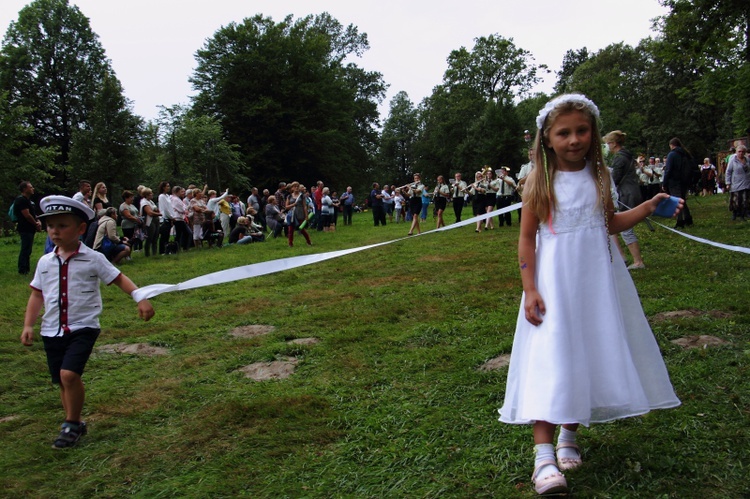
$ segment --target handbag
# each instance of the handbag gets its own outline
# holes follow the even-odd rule
[[[106,255],[108,255],[115,246],[115,243],[111,241],[108,237],[104,237],[101,244],[100,248],[100,252]]]

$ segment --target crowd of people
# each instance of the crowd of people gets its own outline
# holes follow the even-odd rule
[[[133,252],[142,250],[146,257],[175,253],[205,246],[221,248],[226,244],[246,244],[266,241],[266,237],[275,238],[286,236],[289,247],[293,246],[295,232],[301,233],[308,245],[313,245],[307,229],[333,233],[341,214],[344,225],[351,225],[353,212],[357,209],[354,194],[350,186],[341,197],[320,181],[310,190],[298,182],[280,183],[274,195],[266,188],[261,194],[257,188],[252,188],[246,202],[227,189],[221,193],[204,187],[171,185],[168,181],[161,182],[155,190],[144,186],[122,192],[120,204],[110,200],[106,183],[100,181],[92,189],[92,181],[80,180],[78,190],[71,198],[91,208],[95,214],[81,238],[88,247],[102,253],[114,264],[130,258]],[[18,268],[19,274],[28,274],[31,268],[30,259],[35,233],[42,231],[42,225],[34,199],[35,190],[31,182],[25,181],[19,185],[20,194],[11,207],[21,240]],[[46,252],[55,248],[48,237]]]
[[[481,170],[476,172],[474,182],[467,185],[459,171],[447,184],[443,175],[438,175],[435,180],[435,187],[431,189],[423,182],[421,174],[415,172],[412,182],[399,187],[386,184],[381,188],[379,183],[375,182],[366,202],[372,210],[374,226],[385,225],[387,220],[392,223],[410,223],[408,234],[421,233],[421,224],[426,223],[430,205],[433,204],[433,216],[437,229],[446,225],[444,213],[451,202],[456,222],[461,222],[464,207],[471,204],[473,216],[479,216],[510,205],[520,199],[520,191],[516,182],[510,174],[510,168],[505,166],[493,171],[492,167],[486,166]],[[476,232],[495,229],[494,221],[491,217],[477,223]],[[498,224],[511,226],[511,214],[507,213],[498,217]]]
[[[291,248],[294,244],[294,236],[298,231],[309,245],[313,245],[308,230],[335,232],[341,216],[343,226],[351,225],[353,212],[371,209],[375,227],[393,223],[409,223],[408,235],[421,233],[431,205],[435,228],[446,226],[445,213],[450,203],[456,222],[461,222],[465,208],[470,207],[473,217],[486,214],[521,200],[526,182],[534,166],[534,149],[528,149],[528,162],[521,167],[515,180],[506,166],[496,169],[486,166],[475,172],[472,184],[464,181],[460,172],[447,182],[442,174],[436,177],[434,187],[428,187],[419,173],[415,173],[411,182],[402,186],[373,184],[369,194],[359,203],[350,185],[340,196],[319,180],[310,190],[298,182],[281,182],[273,194],[267,189],[252,188],[246,201],[226,190],[221,193],[191,184],[185,188],[162,181],[155,190],[144,186],[122,192],[120,204],[110,201],[106,183],[82,180],[73,198],[94,209],[95,217],[83,239],[89,247],[101,252],[114,264],[130,258],[133,252],[142,250],[146,257],[205,247],[221,247],[225,244],[247,244],[285,236]],[[750,179],[745,144],[740,144],[727,159],[720,173],[708,157],[697,167],[677,138],[670,145],[670,154],[666,157],[635,155],[624,146],[626,134],[617,129],[602,139],[607,149],[618,209],[625,210],[664,191],[686,200],[689,190],[702,196],[709,196],[724,189],[729,192],[732,219],[747,220],[750,205]],[[35,233],[42,230],[33,201],[34,187],[30,182],[21,182],[21,194],[14,203],[21,244],[18,265],[19,274],[30,272],[29,259]],[[631,229],[621,234],[633,259],[630,269],[645,269],[637,238]],[[476,222],[475,233],[512,224],[511,212],[491,218]],[[680,228],[694,224],[687,203],[678,217],[676,227]]]

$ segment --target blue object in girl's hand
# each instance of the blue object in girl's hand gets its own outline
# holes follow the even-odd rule
[[[679,204],[680,198],[675,196],[671,196],[663,200],[658,204],[656,210],[654,211],[654,215],[666,218],[672,218]]]

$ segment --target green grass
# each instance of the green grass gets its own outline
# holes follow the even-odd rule
[[[531,497],[532,440],[529,428],[498,423],[507,369],[487,373],[477,370],[486,360],[510,351],[521,291],[516,261],[518,226],[477,234],[470,227],[414,238],[329,261],[259,278],[154,297],[155,317],[148,324],[137,319],[134,302],[114,287],[103,289],[105,306],[99,343],[144,342],[168,348],[170,355],[154,357],[94,353],[84,376],[88,398],[83,412],[91,431],[74,450],[56,451],[49,448],[63,416],[57,389],[50,384],[41,340],[26,349],[19,340],[30,279],[15,274],[18,238],[0,239],[0,275],[5,296],[0,305],[0,419],[3,446],[0,452],[0,490],[9,497],[376,497]],[[682,407],[582,429],[585,466],[567,474],[574,494],[581,497],[741,497],[750,495],[750,383],[750,310],[748,303],[750,256],[699,244],[659,228],[651,233],[643,223],[636,228],[648,270],[632,273],[647,315],[689,308],[726,313],[652,323]],[[311,233],[315,246],[288,248],[284,240],[149,259],[138,254],[121,269],[138,284],[175,283],[213,271],[290,256],[349,248],[403,237],[409,228],[403,224],[374,228],[367,212],[334,233]],[[724,195],[690,201],[696,224],[690,234],[750,248],[750,223],[731,222]],[[301,359],[296,372],[290,379],[258,383],[245,378],[237,369],[253,362],[273,360],[282,355]],[[730,341],[727,346],[685,351],[669,340],[706,333]],[[274,333],[249,340],[230,337],[232,328],[251,324],[275,325]],[[289,345],[287,340],[313,336],[322,341],[312,346]],[[33,258],[41,256],[43,237],[38,236]]]

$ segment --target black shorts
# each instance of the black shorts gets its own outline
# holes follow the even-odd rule
[[[436,209],[441,210],[445,210],[447,204],[447,200],[445,197],[441,196],[436,196],[434,202]]]
[[[85,328],[80,330],[56,337],[42,337],[46,354],[50,374],[54,383],[60,384],[60,371],[63,369],[82,375],[86,364],[93,349],[93,347],[100,333],[100,329]]]

